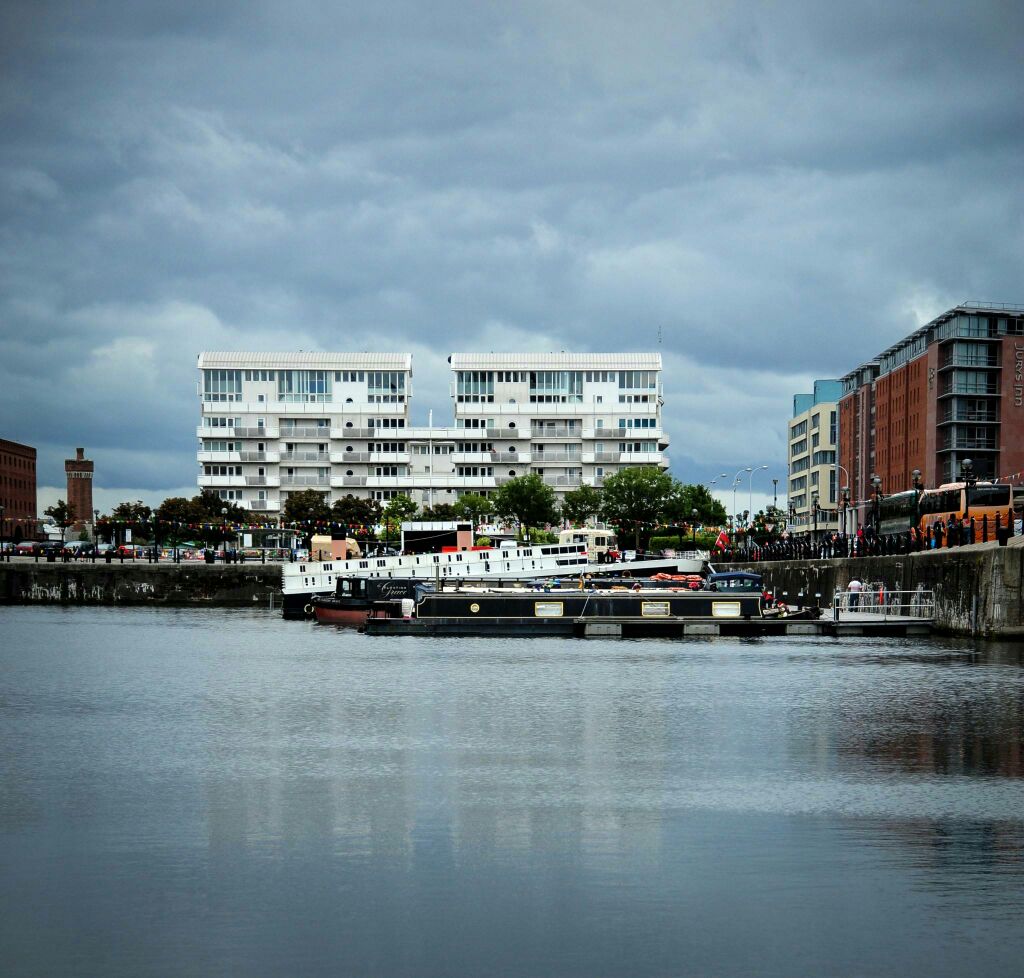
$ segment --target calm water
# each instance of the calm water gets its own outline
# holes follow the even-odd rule
[[[0,609],[0,971],[4,976],[293,975],[444,976],[1017,975],[1024,956],[1024,675],[1018,647],[893,640],[629,641],[384,639],[292,622],[262,612]]]

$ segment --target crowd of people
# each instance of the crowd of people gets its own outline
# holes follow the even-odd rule
[[[815,540],[808,536],[785,535],[777,540],[755,543],[749,549],[728,545],[717,550],[715,556],[723,561],[738,560],[771,561],[908,554],[929,549],[938,549],[992,541],[1014,535],[1014,521],[1004,521],[998,514],[994,520],[969,518],[961,521],[950,516],[946,521],[937,520],[923,531],[915,527],[901,533],[880,535],[870,526],[860,528],[856,534],[827,533]]]

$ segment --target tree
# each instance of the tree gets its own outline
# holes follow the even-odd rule
[[[411,498],[403,494],[399,494],[388,501],[383,511],[383,520],[385,528],[385,543],[392,538],[400,536],[401,523],[408,520],[417,513],[418,506]]]
[[[636,549],[641,549],[642,544],[650,536],[653,526],[662,520],[674,491],[675,482],[670,475],[653,466],[627,468],[605,478],[603,488],[602,514],[605,520],[618,527],[620,539],[628,532],[634,535]]]
[[[727,516],[724,506],[712,497],[707,488],[703,485],[687,484],[673,481],[673,490],[666,503],[663,515],[664,519],[675,527],[681,545],[683,532],[695,524],[720,526],[725,523]],[[692,513],[697,510],[696,519]]]
[[[75,515],[73,506],[62,499],[58,499],[56,504],[45,509],[44,514],[53,518],[56,524],[61,530],[61,541],[64,542],[66,532],[67,528],[75,522]]]
[[[311,545],[311,538],[319,524],[330,522],[332,518],[332,513],[326,502],[327,494],[313,489],[289,493],[283,512],[283,522],[294,526],[302,532],[305,547],[309,549]]]
[[[459,498],[451,507],[456,518],[468,520],[473,524],[474,529],[482,523],[486,522],[486,517],[495,511],[492,501],[485,496],[475,493],[467,493]]]
[[[601,509],[602,494],[600,490],[588,485],[581,485],[579,489],[570,491],[565,494],[561,508],[561,514],[564,519],[574,525],[583,525],[591,518],[597,516]]]
[[[375,526],[381,521],[382,507],[378,501],[370,499],[364,499],[348,494],[342,498],[335,501],[331,508],[331,515],[334,520],[348,528],[359,527],[365,528],[368,535],[370,528]]]
[[[523,539],[523,532],[527,527],[545,525],[558,521],[558,516],[554,490],[544,483],[540,475],[535,472],[527,475],[510,479],[496,491],[493,497],[493,511],[501,518],[516,525],[518,538]]]
[[[758,543],[770,542],[779,539],[786,528],[787,520],[785,511],[777,507],[769,505],[766,510],[758,512],[754,517],[752,524],[752,535]]]
[[[247,511],[230,500],[222,499],[215,490],[206,488],[202,490],[192,501],[207,520],[216,522],[224,520],[232,522],[244,522],[247,518]]]
[[[446,503],[440,503],[433,506],[424,508],[422,512],[422,517],[424,520],[447,521],[454,521],[457,517],[456,508],[456,504]]]
[[[167,497],[154,512],[158,534],[171,543],[179,543],[196,535],[193,527],[209,521],[209,515],[205,513],[197,501],[197,497],[190,500],[184,497]]]
[[[123,543],[126,538],[125,531],[131,530],[134,539],[148,535],[149,525],[153,512],[151,508],[140,500],[135,501],[126,501],[119,504],[112,510],[109,518],[114,524],[114,533]]]

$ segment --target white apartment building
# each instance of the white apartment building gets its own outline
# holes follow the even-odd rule
[[[661,354],[452,354],[454,423],[450,426],[413,426],[408,422],[413,373],[410,355],[367,353],[201,353],[198,360],[202,417],[198,430],[199,485],[240,506],[269,515],[280,513],[289,492],[313,488],[326,494],[328,503],[349,494],[383,501],[402,493],[423,507],[451,501],[468,492],[487,494],[509,479],[536,471],[560,495],[583,484],[594,485],[626,465],[669,465],[663,451],[669,443],[662,424]]]

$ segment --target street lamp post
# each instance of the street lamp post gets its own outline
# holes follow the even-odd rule
[[[875,535],[877,537],[879,533],[880,525],[880,512],[881,490],[882,480],[877,474],[873,474],[870,480],[873,490],[873,519]]]
[[[920,504],[920,500],[923,489],[922,474],[920,469],[914,468],[911,473],[913,487],[915,494],[914,514],[915,522],[915,526],[918,540],[920,540],[919,534],[921,517]]]
[[[692,549],[696,551],[695,542],[695,535],[696,523],[698,512],[696,508],[692,508],[691,511],[691,539]]]
[[[761,465],[756,468],[748,467],[747,471],[749,472],[748,501],[748,510],[753,513],[752,500],[752,478],[755,471],[767,469],[768,465]]]
[[[971,459],[966,458],[961,461],[961,468],[965,485],[964,498],[964,516],[963,520],[965,527],[970,527],[969,518],[970,496],[971,489],[976,485],[978,480],[976,474],[973,469],[973,463]]]
[[[812,543],[813,547],[817,545],[818,531],[818,520],[820,508],[819,505],[819,494],[816,489],[812,494],[812,510],[813,520]]]
[[[844,485],[840,491],[840,500],[841,515],[842,535],[844,542],[844,547],[848,532],[847,515],[850,505],[850,491],[849,486]]]
[[[735,515],[737,513],[736,498],[737,487],[740,485],[740,477],[744,471],[749,473],[753,471],[752,467],[748,466],[737,471],[732,484],[733,488],[733,505],[732,510]]]
[[[777,509],[777,503],[778,499],[777,494],[777,490],[779,479],[777,478],[772,478],[773,488],[773,509]]]

